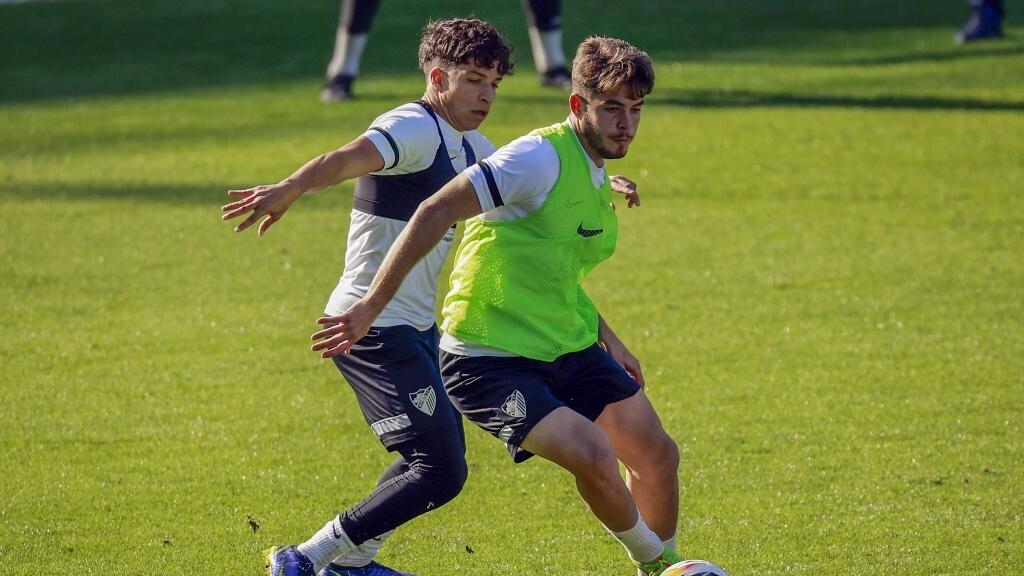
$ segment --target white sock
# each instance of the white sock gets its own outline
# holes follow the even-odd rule
[[[662,541],[664,547],[674,552],[676,551],[676,537],[674,534],[670,539]],[[637,576],[647,576],[645,573],[638,569],[637,572]]]
[[[369,539],[344,556],[335,558],[332,562],[339,565],[347,567],[363,567],[369,564],[375,557],[384,542],[394,531],[392,530],[377,537]]]
[[[556,67],[562,67],[566,65],[565,57],[562,47],[562,33],[560,29],[542,32],[532,26],[528,29],[532,53],[537,71],[542,74]]]
[[[642,517],[638,513],[638,520],[634,527],[624,532],[613,532],[609,530],[620,542],[626,549],[631,559],[640,562],[650,562],[662,554],[664,546],[660,538],[646,524]]]
[[[307,541],[297,546],[298,551],[307,557],[314,564],[314,572],[317,573],[335,558],[348,554],[356,548],[341,526],[340,518],[336,517],[329,522],[311,538]]]
[[[369,34],[349,34],[345,28],[338,28],[336,35],[336,40],[334,53],[327,70],[327,76],[329,80],[341,74],[354,77],[358,75],[360,62]]]

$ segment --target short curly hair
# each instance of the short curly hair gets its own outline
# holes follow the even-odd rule
[[[419,67],[425,71],[432,65],[452,67],[468,63],[485,68],[497,67],[498,74],[503,76],[512,74],[514,66],[512,59],[512,49],[495,28],[490,23],[474,18],[453,18],[428,22],[423,31],[418,54]]]
[[[592,36],[583,41],[579,46],[573,61],[571,78],[574,92],[587,97],[611,92],[621,85],[625,85],[629,87],[634,98],[642,98],[653,90],[655,78],[652,62],[649,56],[629,43],[620,39]]]

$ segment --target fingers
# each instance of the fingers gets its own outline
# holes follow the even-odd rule
[[[354,343],[356,339],[350,334],[347,326],[343,324],[335,324],[325,329],[314,333],[311,338],[313,340],[319,340],[311,346],[311,351],[321,351],[321,358],[328,358],[342,354],[347,354]],[[320,322],[329,318],[321,318],[317,320],[319,324]]]
[[[640,367],[638,362],[633,363],[633,364],[625,366],[624,367],[630,375],[637,383],[641,389],[645,389],[645,383],[643,375]]]
[[[612,190],[625,196],[628,200],[628,207],[640,206],[640,199],[637,190],[637,186],[635,182],[625,177],[616,175],[610,178],[611,182]]]
[[[248,218],[236,226],[234,230],[236,232],[240,232],[251,226],[253,224],[263,215],[258,211],[251,214]]]
[[[258,230],[258,236],[262,237],[272,224],[276,222],[280,219],[280,216],[270,215],[260,223]]]

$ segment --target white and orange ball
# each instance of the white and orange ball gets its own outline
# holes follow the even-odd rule
[[[702,560],[686,560],[670,566],[660,576],[729,576],[725,570],[716,564]]]

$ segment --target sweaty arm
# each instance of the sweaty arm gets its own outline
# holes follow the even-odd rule
[[[258,231],[260,237],[283,216],[293,202],[307,192],[317,191],[366,174],[377,171],[384,167],[384,159],[377,146],[366,136],[361,136],[345,146],[312,159],[288,177],[275,185],[266,185],[240,190],[231,190],[227,193],[237,200],[222,207],[222,220],[229,220],[245,215],[249,216],[235,227],[235,231],[240,232],[262,218]]]
[[[482,210],[475,187],[464,172],[449,182],[436,193],[422,203],[388,252],[366,295],[339,316],[329,316],[318,319],[319,324],[331,326],[314,334],[311,339],[318,340],[311,348],[315,351],[323,351],[321,356],[326,358],[345,353],[368,332],[373,322],[398,290],[402,282],[418,261],[424,257],[444,236],[455,222],[480,214]]]

